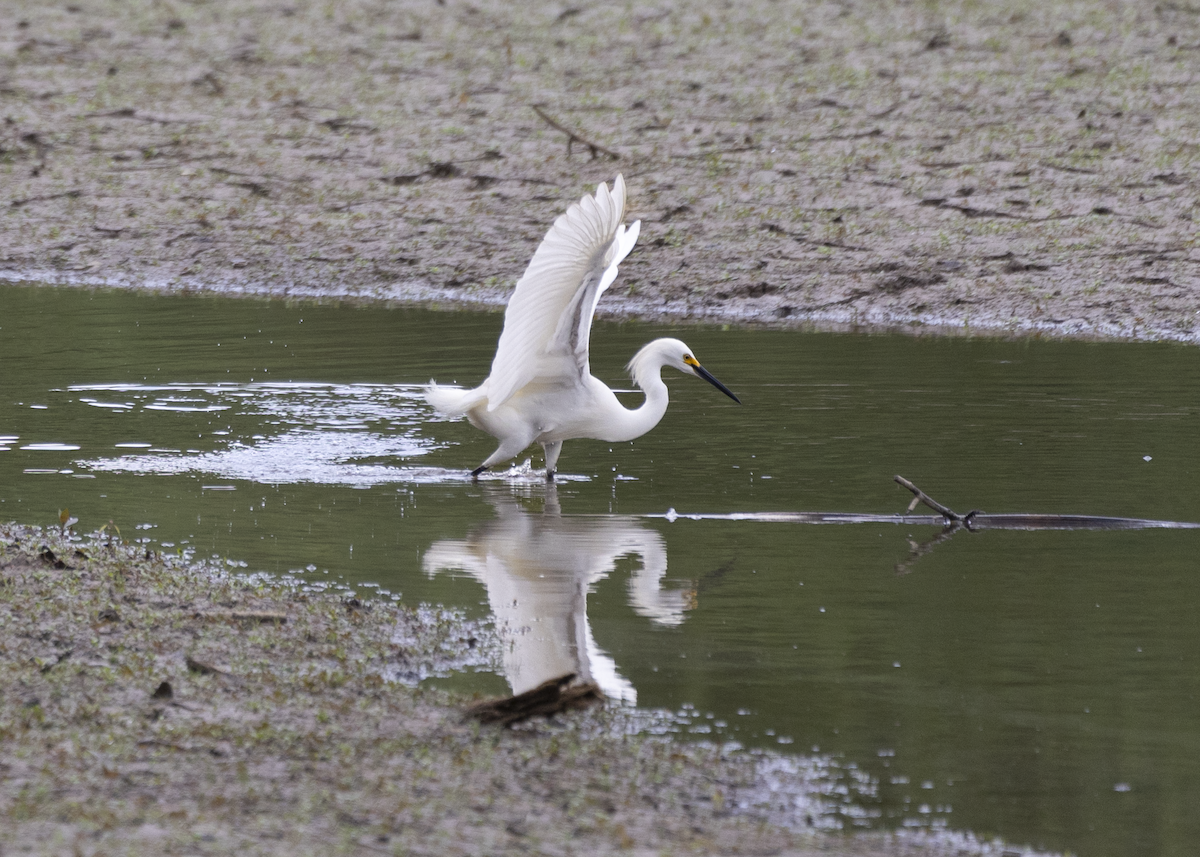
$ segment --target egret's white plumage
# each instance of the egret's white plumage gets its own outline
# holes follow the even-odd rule
[[[448,415],[465,415],[472,424],[501,440],[497,450],[474,471],[476,475],[494,464],[512,458],[536,440],[544,447],[548,479],[553,475],[563,440],[584,437],[614,442],[632,440],[653,428],[662,418],[668,403],[667,389],[659,373],[664,365],[704,378],[736,401],[737,397],[699,365],[686,345],[677,339],[657,339],[640,350],[628,364],[635,383],[647,394],[644,404],[635,410],[626,409],[607,386],[590,374],[589,357],[590,328],[598,300],[616,277],[619,263],[630,253],[638,236],[640,221],[626,229],[622,222],[625,209],[625,183],[619,174],[611,190],[602,182],[594,196],[585,196],[556,219],[518,282],[506,310],[504,326],[488,378],[478,387],[468,390],[429,383],[425,397],[436,410]]]

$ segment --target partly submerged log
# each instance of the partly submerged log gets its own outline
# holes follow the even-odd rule
[[[965,528],[972,531],[987,529],[1026,530],[1123,530],[1146,529],[1200,529],[1200,523],[1147,519],[1067,514],[1011,513],[990,514],[975,509],[961,515],[930,497],[906,478],[896,475],[895,481],[915,494],[906,514],[887,514],[820,512],[750,512],[715,514],[697,513],[680,513],[671,508],[667,513],[646,516],[674,521],[679,519],[749,521],[812,524],[855,524],[888,523],[911,525],[941,526],[950,529]],[[911,513],[921,503],[935,510],[938,515],[915,515]]]
[[[557,678],[548,680],[531,690],[509,697],[482,701],[471,706],[465,711],[465,716],[484,723],[508,726],[536,716],[548,716],[565,711],[582,708],[602,701],[604,697],[598,685],[593,682],[572,684],[577,677],[573,672]]]
[[[672,509],[661,515],[646,515],[672,521],[681,519],[750,521],[809,524],[855,524],[890,523],[911,526],[941,526],[941,532],[923,542],[910,540],[910,555],[894,567],[897,574],[906,574],[919,559],[960,531],[1001,530],[1131,530],[1154,529],[1200,529],[1200,523],[1147,519],[1068,514],[1014,513],[990,514],[974,509],[962,515],[931,497],[904,477],[897,475],[894,480],[914,494],[905,514],[882,515],[878,514],[823,512],[752,512],[717,514],[681,514]],[[913,515],[913,509],[922,504],[936,511],[938,515]]]

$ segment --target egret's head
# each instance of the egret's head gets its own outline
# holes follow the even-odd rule
[[[740,404],[740,399],[703,367],[686,344],[677,339],[665,338],[653,341],[638,352],[630,362],[629,369],[634,379],[642,386],[641,379],[645,373],[658,370],[661,366],[670,366],[686,374],[700,377]]]

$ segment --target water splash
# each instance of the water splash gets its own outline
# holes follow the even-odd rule
[[[542,484],[546,482],[546,470],[533,467],[532,460],[528,458],[519,464],[514,463],[507,470],[499,471],[487,471],[481,474],[478,478],[483,481],[503,481],[512,485],[537,484]],[[556,473],[555,480],[559,482],[586,482],[591,480],[585,475]],[[472,478],[468,471],[463,471],[467,478]]]

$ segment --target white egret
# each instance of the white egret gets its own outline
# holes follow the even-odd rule
[[[644,403],[634,410],[623,407],[611,389],[589,373],[590,329],[598,300],[617,275],[619,264],[632,249],[639,233],[640,220],[627,229],[622,222],[625,210],[625,182],[619,174],[611,190],[602,182],[593,196],[585,196],[555,220],[516,286],[506,310],[504,324],[489,377],[474,389],[441,386],[432,381],[424,392],[429,403],[442,414],[467,417],[471,424],[499,439],[499,447],[471,473],[475,477],[493,465],[515,457],[536,440],[544,449],[547,479],[552,481],[563,441],[580,437],[613,442],[629,441],[650,431],[664,416],[668,403],[668,390],[660,375],[664,365],[704,379],[740,404],[740,400],[697,361],[692,351],[679,339],[659,338],[642,347],[627,365],[633,380],[645,393]]]

